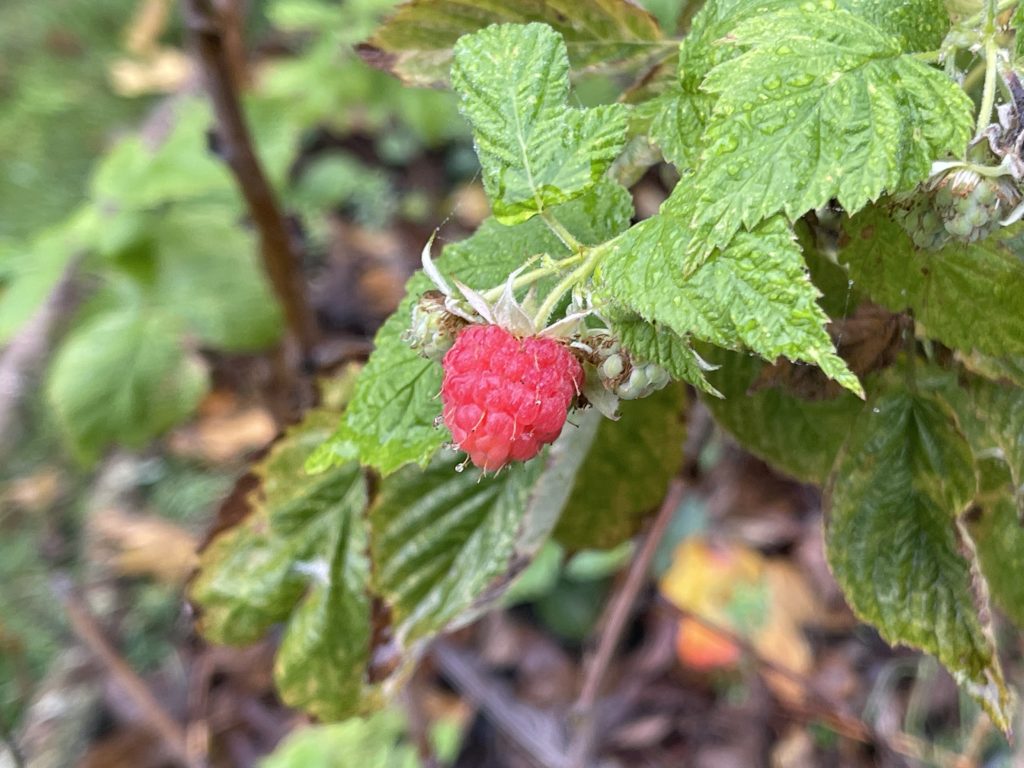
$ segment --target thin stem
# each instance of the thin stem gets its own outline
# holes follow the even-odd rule
[[[985,43],[985,80],[981,106],[978,114],[976,131],[979,135],[990,123],[995,99],[997,67],[998,61],[998,47],[995,40],[994,31],[987,35]]]
[[[81,643],[101,662],[124,693],[138,709],[142,719],[153,731],[177,761],[188,768],[204,768],[204,762],[190,754],[184,730],[156,698],[138,674],[123,658],[106,637],[81,597],[74,592],[69,584],[61,582],[56,585],[58,596],[63,605],[72,630]]]
[[[575,253],[582,251],[584,247],[552,213],[550,210],[543,210],[540,215],[542,219],[549,228],[569,250]]]
[[[648,534],[636,553],[621,587],[613,596],[600,623],[600,638],[596,652],[584,665],[584,682],[574,707],[578,728],[568,751],[570,768],[585,768],[591,763],[597,735],[597,727],[594,710],[609,666],[618,647],[637,598],[649,575],[650,566],[656,552],[683,497],[686,487],[682,479],[676,478],[672,482]]]
[[[936,49],[936,50],[917,52],[910,54],[911,58],[928,63],[936,63],[941,59],[944,53],[944,49]]]
[[[585,258],[582,252],[561,260],[553,260],[548,264],[537,268],[523,274],[514,279],[512,283],[513,289],[518,289],[530,285],[543,278],[561,272]],[[505,288],[503,284],[485,291],[481,294],[485,300],[493,302],[500,297]]]
[[[300,261],[280,205],[254,148],[252,138],[241,105],[229,52],[224,20],[208,0],[182,0],[183,16],[193,50],[215,113],[218,151],[228,166],[247,205],[251,219],[259,235],[263,264],[282,308],[289,328],[299,346],[304,365],[312,366],[314,348],[318,338],[316,319],[309,304],[299,267]]]
[[[1018,4],[1019,0],[1001,0],[992,7],[993,0],[988,0],[985,8],[966,18],[958,26],[961,28],[970,28],[980,23],[984,20],[990,18],[994,21],[1001,13]]]
[[[535,317],[535,323],[538,328],[544,327],[555,307],[565,294],[588,277],[595,267],[604,248],[597,247],[590,250],[582,264],[562,279],[545,298]]]

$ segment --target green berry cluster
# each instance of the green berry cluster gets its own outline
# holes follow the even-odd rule
[[[955,168],[935,177],[897,211],[897,218],[918,247],[930,250],[939,249],[951,240],[963,243],[975,242],[993,233],[1021,201],[1021,193],[1016,183],[1009,177],[984,176],[969,168]]]

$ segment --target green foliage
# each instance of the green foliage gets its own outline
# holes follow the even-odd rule
[[[569,61],[564,41],[549,27],[542,24],[523,25],[497,25],[463,38],[455,45],[452,72],[453,89],[460,95],[460,108],[473,128],[485,186],[497,221],[513,225],[560,203],[574,199],[592,188],[622,149],[626,139],[626,106],[609,105],[583,111],[565,106],[569,91]]]
[[[87,319],[78,324],[63,345],[52,366],[47,387],[48,397],[76,455],[86,463],[95,460],[107,444],[116,440],[130,447],[141,447],[146,441],[173,426],[192,412],[207,389],[207,371],[201,360],[181,347],[175,318],[155,307],[125,302],[103,307],[101,301]]]
[[[726,248],[716,252],[688,275],[677,261],[691,240],[686,230],[678,228],[676,215],[680,202],[686,204],[686,192],[668,199],[659,215],[639,224],[618,240],[601,268],[598,287],[609,299],[629,308],[651,322],[660,323],[683,336],[689,336],[727,348],[746,347],[769,360],[784,356],[791,360],[812,362],[852,392],[862,394],[861,384],[832,349],[832,343],[824,327],[827,317],[815,302],[820,294],[808,279],[801,252],[790,229],[779,216],[768,220],[749,232],[739,231]]]
[[[361,53],[367,60],[392,72],[408,84],[422,86],[438,86],[447,83],[453,48],[459,38],[495,23],[519,23],[540,22],[550,26],[564,38],[572,64],[576,68],[599,67],[646,58],[657,47],[662,35],[653,17],[636,4],[625,0],[521,0],[513,5],[501,0],[476,0],[470,5],[454,0],[412,0],[402,4],[361,48]]]
[[[1024,476],[1019,356],[1024,358],[1022,229],[1013,226],[975,244],[922,252],[887,214],[930,175],[934,162],[963,155],[974,127],[972,100],[949,74],[929,65],[951,27],[942,0],[706,0],[676,53],[647,13],[621,0],[501,4],[488,0],[414,0],[400,7],[360,50],[366,59],[418,85],[451,83],[472,132],[493,214],[468,239],[447,246],[435,264],[438,272],[494,299],[514,271],[516,296],[540,324],[556,322],[571,308],[595,311],[583,324],[607,323],[622,349],[702,391],[716,419],[749,449],[803,481],[828,482],[827,556],[854,610],[889,639],[934,653],[1005,730],[1008,698],[989,624],[987,576],[997,604],[1019,619],[1018,529],[1005,535]],[[207,548],[194,595],[204,609],[203,627],[214,639],[247,642],[276,622],[288,621],[276,671],[284,697],[328,719],[365,711],[405,678],[418,654],[437,633],[460,626],[493,604],[553,536],[569,549],[617,544],[630,536],[658,502],[681,461],[683,385],[625,405],[617,423],[580,408],[557,442],[534,460],[483,478],[442,448],[450,435],[438,425],[441,366],[418,356],[402,339],[414,301],[434,285],[425,273],[415,274],[399,309],[383,326],[337,430],[328,437],[328,416],[287,437],[262,465],[251,517]],[[113,225],[97,247],[109,269],[143,287],[144,301],[208,344],[238,348],[273,338],[269,319],[251,342],[235,337],[260,289],[224,307],[183,311],[189,274],[230,242],[232,254],[252,249],[222,226],[190,224],[200,205],[232,218],[221,170],[192,158],[169,176],[179,211],[165,218],[158,199],[134,196],[162,151],[139,145],[126,149],[95,188]],[[409,121],[435,137],[449,136],[450,96],[359,116],[338,103],[388,90],[340,50],[367,31],[378,0],[337,7],[309,0],[280,0],[276,21],[294,33],[323,30],[303,56],[275,70],[248,106],[279,185],[307,117],[343,131]],[[359,202],[362,192],[386,187],[345,156],[312,167],[287,198],[302,209]],[[913,317],[922,345],[908,331],[900,374],[873,373],[869,405],[856,372],[893,365],[893,342],[842,338],[864,298]],[[656,216],[635,224],[629,192],[609,178],[637,178],[650,161],[652,141],[684,174]],[[618,104],[582,108],[569,83],[596,67],[643,75]],[[589,627],[602,584],[575,589],[567,635]],[[802,400],[785,387],[813,381],[812,365],[846,389],[833,399]],[[199,229],[218,232],[217,246],[197,247],[186,235]],[[381,473],[371,498],[356,460]],[[181,250],[179,279],[169,277],[170,242]],[[683,5],[668,1],[659,12],[673,23]],[[951,50],[950,72],[975,54]],[[40,271],[40,285],[53,279],[57,259]],[[594,351],[576,343],[581,359],[592,367]],[[566,331],[575,343],[587,337],[582,325]],[[317,78],[334,84],[322,90],[306,86]]]
[[[0,41],[0,165],[0,239],[31,240],[43,229],[52,226],[74,211],[85,190],[90,168],[114,131],[127,130],[151,107],[148,99],[128,100],[110,92],[108,67],[120,53],[120,31],[136,4],[136,0],[62,0],[56,3],[33,0],[8,0],[0,4],[0,29],[6,30]]]
[[[718,423],[726,429],[747,449],[801,481],[821,484],[825,482],[843,442],[864,406],[863,402],[851,394],[844,394],[837,398],[815,401],[803,400],[781,388],[768,388],[754,393],[748,392],[765,366],[749,356],[721,351],[709,353],[709,360],[720,365],[720,369],[710,374],[710,380],[722,393],[722,398],[706,397],[704,401]]]
[[[282,698],[292,706],[303,707],[324,719],[340,719],[366,708],[374,694],[363,685],[363,672],[370,655],[371,626],[370,599],[366,591],[370,564],[366,555],[367,535],[362,515],[367,501],[366,483],[358,465],[348,464],[316,476],[307,476],[302,467],[311,450],[327,436],[326,415],[314,413],[302,426],[291,431],[255,471],[264,481],[260,490],[249,497],[250,513],[241,525],[214,539],[203,553],[200,573],[192,585],[192,598],[202,605],[201,630],[217,642],[244,643],[253,642],[274,623],[289,619],[273,671]]]
[[[823,0],[817,4],[785,9],[738,24],[730,33],[730,42],[745,52],[711,69],[701,86],[717,98],[704,138],[696,185],[699,204],[692,221],[700,235],[691,245],[703,251],[728,244],[740,227],[750,228],[776,212],[784,212],[791,220],[836,198],[848,212],[855,212],[884,193],[907,189],[928,176],[933,160],[960,151],[972,133],[972,102],[945,75],[902,53],[900,41],[849,12],[835,8],[834,0]]]
[[[1015,501],[1022,519],[1024,519],[1024,389],[978,380],[972,382],[967,392],[967,406],[961,413],[968,436],[977,457],[994,459],[1004,464],[1009,473],[1011,486],[1004,488]]]
[[[676,384],[644,399],[622,403],[620,421],[602,420],[592,446],[576,477],[569,501],[554,532],[554,538],[569,549],[604,549],[616,546],[635,534],[644,518],[655,510],[664,495],[668,482],[680,468],[683,458],[685,390]]]
[[[1009,498],[1001,498],[987,504],[980,510],[978,519],[969,523],[969,531],[976,544],[979,562],[994,601],[1019,627],[1024,625],[1024,530],[1021,526],[1016,505]]]
[[[959,517],[966,510],[975,492],[975,476],[970,448],[956,427],[951,413],[928,394],[893,389],[873,401],[855,425],[830,477],[826,549],[830,565],[856,614],[875,625],[886,641],[914,645],[936,655],[1004,730],[1009,724],[1009,699],[991,635],[986,590],[977,588],[977,570],[972,543]]]
[[[339,758],[345,761],[344,765],[372,768],[417,768],[420,764],[415,747],[403,741],[406,729],[403,719],[397,712],[386,710],[365,719],[353,719],[344,723],[301,728],[293,732],[271,755],[260,763],[261,768],[339,768]]]
[[[879,210],[869,210],[851,219],[846,226],[847,240],[840,254],[857,286],[875,301],[894,311],[912,310],[917,323],[926,335],[952,347],[997,355],[1024,355],[1024,315],[1019,311],[1020,296],[1024,295],[1024,262],[1018,254],[1022,228],[1012,227],[974,245],[950,244],[938,251],[916,250],[904,229]]]

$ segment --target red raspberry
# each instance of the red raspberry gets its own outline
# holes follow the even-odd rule
[[[444,422],[452,432],[456,446],[467,453],[474,464],[487,471],[495,471],[509,461],[525,461],[536,455],[543,445],[555,441],[563,428],[569,407],[583,385],[583,371],[578,361],[566,347],[553,339],[534,336],[521,338],[496,325],[471,325],[462,330],[442,361],[444,375],[441,390]]]

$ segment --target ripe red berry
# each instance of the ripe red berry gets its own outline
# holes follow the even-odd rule
[[[564,345],[553,339],[535,336],[519,338],[497,325],[472,325],[462,330],[442,361],[444,374],[441,392],[444,422],[452,432],[456,446],[467,453],[474,464],[487,471],[495,471],[509,461],[525,461],[536,455],[543,445],[553,442],[562,431],[570,405],[583,385],[583,371],[578,361]]]

